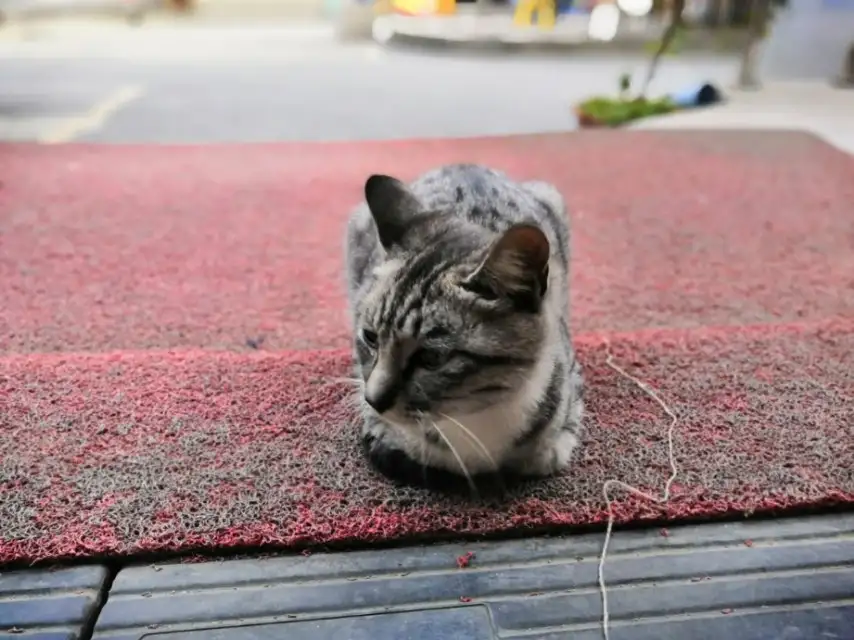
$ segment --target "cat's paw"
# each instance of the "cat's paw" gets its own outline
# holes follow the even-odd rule
[[[397,455],[399,448],[392,443],[391,435],[388,430],[388,426],[381,422],[370,417],[366,416],[362,423],[361,434],[361,444],[363,452],[371,463],[376,467],[381,468],[387,466],[389,458]]]
[[[363,451],[372,468],[388,479],[401,486],[443,490],[452,490],[460,485],[466,487],[465,480],[444,469],[427,466],[423,461],[416,460],[403,449],[395,439],[387,426],[381,423],[377,424],[369,420],[363,425],[361,440]]]
[[[395,440],[388,426],[377,420],[367,417],[362,424],[361,443],[363,452],[374,469],[386,476],[396,480],[403,476],[411,476],[414,469],[420,468],[418,462],[412,459]]]
[[[510,462],[510,468],[515,472],[525,476],[536,476],[541,477],[554,475],[566,469],[572,460],[572,456],[579,443],[579,438],[573,431],[563,430],[548,438],[538,443],[536,447],[528,451],[527,455],[518,457]]]

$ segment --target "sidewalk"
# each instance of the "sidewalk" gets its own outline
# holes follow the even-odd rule
[[[12,22],[0,29],[0,42],[41,41],[45,42],[81,40],[89,38],[103,39],[118,38],[143,39],[155,34],[169,34],[178,37],[215,37],[219,34],[231,37],[243,33],[249,38],[288,33],[304,39],[311,39],[321,36],[332,36],[334,27],[327,21],[306,19],[262,22],[250,18],[226,21],[192,17],[188,18],[162,13],[154,13],[139,24],[129,24],[109,16],[92,16]]]
[[[5,19],[0,30],[0,38],[7,32],[25,28],[60,30],[68,25],[121,26],[131,21],[135,24],[154,24],[184,26],[215,26],[250,25],[262,27],[273,26],[290,26],[305,23],[329,22],[314,0],[283,0],[276,2],[269,0],[249,0],[241,5],[235,0],[202,0],[192,12],[182,13],[170,8],[165,0],[15,0],[7,4],[0,0],[0,13]]]
[[[0,57],[12,59],[80,57],[143,60],[230,60],[251,58],[272,59],[300,52],[306,55],[323,50],[329,50],[338,46],[332,24],[314,20],[270,21],[266,23],[249,21],[232,22],[219,20],[181,19],[165,14],[154,14],[139,25],[105,17],[95,17],[40,20],[31,22],[11,23],[0,30]]]
[[[161,10],[162,0],[0,0],[0,33],[20,25],[82,18],[114,21],[135,20]]]
[[[647,119],[631,126],[637,129],[772,129],[804,130],[816,134],[843,151],[854,154],[854,90],[834,88],[823,82],[779,82],[769,84],[757,91],[740,91],[723,88],[728,95],[727,103],[713,107]]]

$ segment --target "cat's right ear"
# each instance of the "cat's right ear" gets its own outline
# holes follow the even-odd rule
[[[377,228],[381,244],[387,251],[396,244],[400,242],[408,227],[412,217],[421,210],[421,204],[404,183],[397,179],[386,175],[371,175],[367,180],[364,188],[366,201]]]
[[[529,223],[521,223],[512,226],[492,245],[480,266],[461,283],[463,287],[489,300],[504,298],[511,300],[518,309],[537,312],[548,287],[550,248],[549,240],[539,226]]]

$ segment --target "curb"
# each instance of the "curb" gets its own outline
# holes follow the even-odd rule
[[[521,55],[543,56],[569,52],[578,57],[590,55],[598,57],[634,55],[647,58],[651,55],[645,46],[647,41],[598,42],[594,41],[566,42],[542,41],[525,42],[502,40],[498,38],[469,40],[416,35],[400,33],[395,33],[387,40],[376,44],[392,49],[444,53],[461,53],[495,55],[511,53]],[[712,46],[694,46],[685,48],[675,55],[683,59],[698,56],[702,57],[712,55],[727,57],[734,53],[722,51]]]
[[[384,44],[390,47],[445,51],[461,51],[479,53],[506,53],[511,52],[544,53],[585,50],[585,43],[531,42],[517,42],[495,39],[464,40],[396,33]]]

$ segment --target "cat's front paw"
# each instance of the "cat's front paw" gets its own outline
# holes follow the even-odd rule
[[[537,447],[530,450],[524,455],[511,460],[509,466],[512,471],[524,476],[531,476],[542,477],[554,475],[568,468],[572,460],[572,456],[579,443],[579,439],[573,432],[564,430],[556,434],[547,440],[538,443]]]
[[[366,417],[362,424],[361,435],[360,440],[363,452],[370,462],[375,466],[383,466],[390,455],[394,448],[388,441],[387,435],[387,427],[380,422]]]
[[[390,432],[388,426],[367,417],[362,427],[361,442],[363,452],[372,467],[386,477],[401,484],[418,484],[424,474],[424,468],[422,464],[410,457],[398,443]]]
[[[366,422],[363,426],[361,438],[362,449],[370,464],[375,470],[396,484],[407,487],[415,487],[454,495],[492,495],[504,490],[504,482],[498,473],[482,474],[466,477],[443,468],[430,465],[423,459],[417,459],[402,446],[388,426]]]

